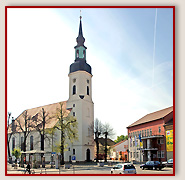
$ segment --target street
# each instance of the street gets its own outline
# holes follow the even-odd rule
[[[32,169],[35,173],[35,175],[41,174],[45,175],[46,174],[67,174],[110,174],[110,169],[111,171],[112,166],[104,165],[106,166],[100,167],[96,165],[73,165],[75,166],[71,166],[70,169],[61,168],[59,173],[59,169],[52,168],[48,167],[44,168]],[[159,171],[160,170],[143,170],[141,169],[139,164],[135,164],[137,174],[173,174],[173,168],[167,167]],[[24,174],[24,168],[23,168],[17,167],[19,168],[15,169],[9,165],[8,164],[8,169],[7,174]]]

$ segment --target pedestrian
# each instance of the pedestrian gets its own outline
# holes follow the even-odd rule
[[[31,169],[29,162],[28,163],[26,168],[26,172],[27,170],[30,175],[31,173],[30,169]]]

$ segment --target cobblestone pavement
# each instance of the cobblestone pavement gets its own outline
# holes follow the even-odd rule
[[[96,165],[74,165],[76,166],[71,166],[70,169],[60,168],[60,172],[59,169],[51,168],[49,167],[51,166],[46,166],[46,168],[30,169],[35,171],[35,175],[42,174],[44,175],[49,174],[56,174],[60,175],[65,174],[110,174],[110,169],[113,167],[111,166],[106,165],[102,167],[100,167]],[[159,171],[157,170],[144,170],[140,169],[139,164],[137,164],[135,165],[137,172],[137,174],[173,174],[173,168],[169,168],[165,167],[165,168]],[[7,170],[8,168],[7,174],[24,174],[25,170],[24,168],[18,167],[16,168],[18,169],[13,169],[15,168],[10,166],[12,165],[8,165]]]

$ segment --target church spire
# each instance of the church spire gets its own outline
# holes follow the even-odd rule
[[[77,39],[76,37],[77,45],[78,46],[84,46],[85,38],[83,37],[82,24],[82,20],[81,22],[82,17],[80,14],[80,20],[79,29],[79,33]]]
[[[86,58],[86,51],[87,47],[85,47],[84,42],[85,42],[85,38],[83,37],[82,24],[82,20],[81,22],[82,17],[80,14],[80,20],[78,36],[76,39],[77,43],[78,44],[74,47],[75,51],[75,62],[70,65],[70,73],[78,71],[85,71],[91,74],[91,67],[88,63],[87,65]]]

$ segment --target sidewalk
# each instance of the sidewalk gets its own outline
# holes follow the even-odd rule
[[[62,166],[61,165],[60,170],[55,168],[56,167],[52,168],[51,169],[51,165],[46,165],[46,167],[44,168],[34,168],[30,169],[35,171],[33,172],[36,174],[73,174],[78,171],[81,171],[83,169],[90,170],[92,168],[97,168],[99,167],[98,164],[94,163],[92,164],[80,164],[70,165],[70,169],[64,167],[66,166]],[[25,170],[25,168],[19,167],[15,168],[10,164],[8,164],[7,167],[7,174],[24,174]],[[109,166],[106,163],[104,166],[105,168]]]

